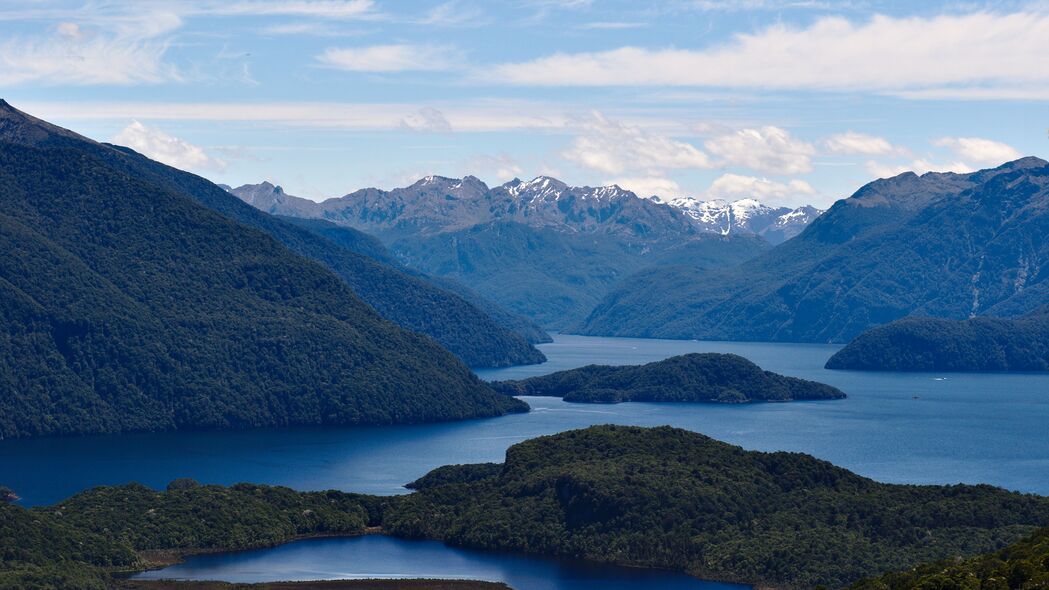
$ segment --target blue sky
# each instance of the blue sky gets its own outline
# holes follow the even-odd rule
[[[341,195],[363,186],[400,187],[424,175],[474,175],[491,184],[548,173],[575,185],[616,183],[645,195],[735,199],[751,196],[773,204],[825,206],[870,180],[909,169],[970,171],[1024,155],[1049,155],[1049,2],[844,2],[757,0],[669,0],[649,3],[590,0],[421,1],[363,0],[230,0],[138,1],[26,0],[0,3],[0,95],[17,107],[96,139],[128,145],[153,157],[231,185],[271,180],[291,193],[315,199]]]

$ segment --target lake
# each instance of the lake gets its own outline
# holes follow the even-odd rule
[[[443,464],[501,461],[507,446],[521,440],[594,424],[671,425],[697,431],[750,449],[803,451],[884,482],[929,483],[985,482],[1016,490],[1049,494],[1049,435],[1049,374],[945,374],[867,373],[826,371],[821,366],[839,347],[818,345],[648,340],[557,335],[554,342],[540,347],[551,360],[541,365],[478,372],[486,379],[519,378],[592,363],[641,363],[693,351],[733,352],[749,358],[766,369],[837,385],[850,396],[846,400],[740,405],[631,403],[616,405],[569,404],[553,398],[525,398],[534,407],[530,413],[464,422],[403,427],[302,429],[144,434],[0,441],[0,482],[17,490],[27,505],[56,502],[87,487],[136,481],[159,488],[176,477],[192,477],[207,483],[230,484],[243,481],[285,485],[304,490],[336,489],[377,494],[402,494],[404,484]]]
[[[408,578],[475,579],[506,583],[516,590],[636,590],[643,588],[666,590],[747,590],[749,586],[703,581],[680,573],[616,566],[507,553],[478,551],[449,547],[435,541],[404,540],[378,535],[350,538],[326,538],[295,542],[269,549],[231,553],[193,556],[184,563],[161,570],[135,575],[140,579],[222,580],[239,583],[270,581],[297,581],[327,579]]]
[[[244,481],[285,485],[306,490],[333,488],[377,494],[404,493],[404,484],[443,464],[501,461],[508,445],[533,437],[596,424],[671,425],[686,428],[752,449],[803,451],[882,481],[914,483],[986,482],[1017,490],[1049,494],[1049,439],[1043,431],[1049,422],[1049,374],[937,374],[833,372],[821,368],[838,346],[651,340],[556,335],[553,343],[540,346],[550,360],[546,364],[478,372],[485,379],[521,378],[594,363],[632,365],[690,352],[731,352],[745,356],[768,370],[834,384],[850,395],[846,400],[742,405],[632,403],[615,405],[568,404],[554,398],[526,398],[532,412],[489,419],[405,427],[301,429],[151,434],[0,441],[0,481],[18,491],[26,504],[52,503],[90,486],[137,481],[159,488],[176,477],[192,477],[204,482],[228,484]],[[308,540],[261,550],[191,557],[186,563],[141,575],[149,578],[216,579],[238,582],[343,578],[441,577],[504,581],[517,590],[560,590],[657,588],[675,590],[739,590],[735,586],[697,580],[683,574],[447,547],[440,543],[371,536],[353,538]]]

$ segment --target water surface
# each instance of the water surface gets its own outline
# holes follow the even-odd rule
[[[230,484],[243,481],[287,485],[301,490],[335,489],[380,494],[403,493],[402,485],[443,464],[501,461],[507,446],[532,437],[597,424],[672,425],[697,431],[750,449],[803,451],[887,483],[990,483],[1016,490],[1049,494],[1049,374],[935,374],[838,372],[821,368],[837,346],[597,338],[557,335],[554,342],[540,347],[551,360],[546,364],[479,372],[486,379],[518,378],[593,363],[642,363],[692,351],[735,352],[773,371],[833,384],[850,395],[846,400],[742,405],[629,403],[616,405],[569,404],[553,398],[524,398],[534,407],[531,413],[453,423],[396,427],[266,430],[231,432],[192,432],[0,441],[0,482],[17,490],[27,504],[53,503],[90,486],[138,481],[158,488],[177,477],[192,477],[207,483]]]
[[[475,551],[450,547],[434,541],[405,540],[373,535],[353,538],[330,538],[302,541],[262,550],[195,556],[180,565],[137,575],[139,579],[217,580],[239,583],[333,579],[426,578],[455,579],[474,579],[506,583],[516,590],[636,590],[640,588],[667,590],[748,590],[748,586],[702,581],[681,573],[616,566],[498,552]]]

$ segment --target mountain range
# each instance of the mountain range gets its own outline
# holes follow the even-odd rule
[[[318,203],[286,194],[281,187],[268,183],[236,187],[230,191],[253,206],[272,214],[321,219],[377,235],[404,265],[434,276],[458,280],[477,292],[548,327],[565,328],[583,319],[608,289],[632,273],[652,264],[682,264],[697,268],[710,268],[737,264],[770,247],[769,240],[779,241],[796,233],[820,212],[812,208],[774,209],[748,199],[732,203],[683,200],[672,205],[657,199],[645,199],[617,186],[573,187],[547,176],[528,181],[516,180],[492,188],[473,176],[457,179],[430,175],[409,186],[388,191],[369,188]]]
[[[994,168],[966,174],[948,173],[905,174],[867,184],[850,197],[838,202],[795,237],[735,267],[716,269],[669,267],[646,269],[623,281],[605,297],[585,321],[573,327],[578,332],[595,335],[770,341],[844,342],[870,327],[911,315],[961,319],[979,315],[1017,316],[1049,302],[1049,241],[1049,162],[1029,156]]]
[[[349,274],[361,272],[354,280],[395,289],[415,287],[388,272],[375,272],[376,264],[310,232],[253,209],[202,178],[160,164],[127,149],[96,142],[34,118],[0,100],[0,319],[0,437],[197,428],[237,428],[307,424],[376,424],[421,422],[493,415],[527,409],[522,403],[498,394],[474,376],[465,365],[431,339],[387,322],[355,293]]]

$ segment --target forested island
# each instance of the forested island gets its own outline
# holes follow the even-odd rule
[[[456,545],[681,570],[703,578],[741,581],[782,587],[843,586],[864,578],[929,562],[994,552],[1049,523],[1049,498],[1015,493],[988,486],[921,486],[880,484],[804,454],[751,452],[680,429],[598,426],[530,440],[510,447],[504,464],[441,467],[411,485],[416,491],[405,496],[379,497],[334,491],[298,492],[282,487],[247,484],[225,487],[178,479],[161,492],[136,484],[91,489],[53,506],[27,509],[9,501],[0,503],[0,588],[102,589],[112,585],[115,575],[173,563],[186,554],[265,547],[307,537],[381,532],[403,537],[437,539]]]
[[[1032,535],[1001,550],[965,559],[955,559],[920,565],[905,571],[889,573],[853,584],[850,590],[986,589],[1034,590],[1049,587],[1049,528],[1042,528]]]
[[[963,320],[917,317],[904,318],[864,332],[827,361],[826,368],[833,369],[875,371],[950,371],[963,372],[1018,371],[1037,372],[1049,370],[1049,306],[1027,315],[1013,319],[979,317]]]
[[[770,401],[844,399],[845,394],[832,386],[766,371],[747,359],[734,354],[692,353],[642,365],[619,366],[591,365],[522,380],[492,383],[495,389],[509,395],[542,396],[560,397],[569,402],[611,403],[632,401],[641,402],[697,402],[740,403]]]

